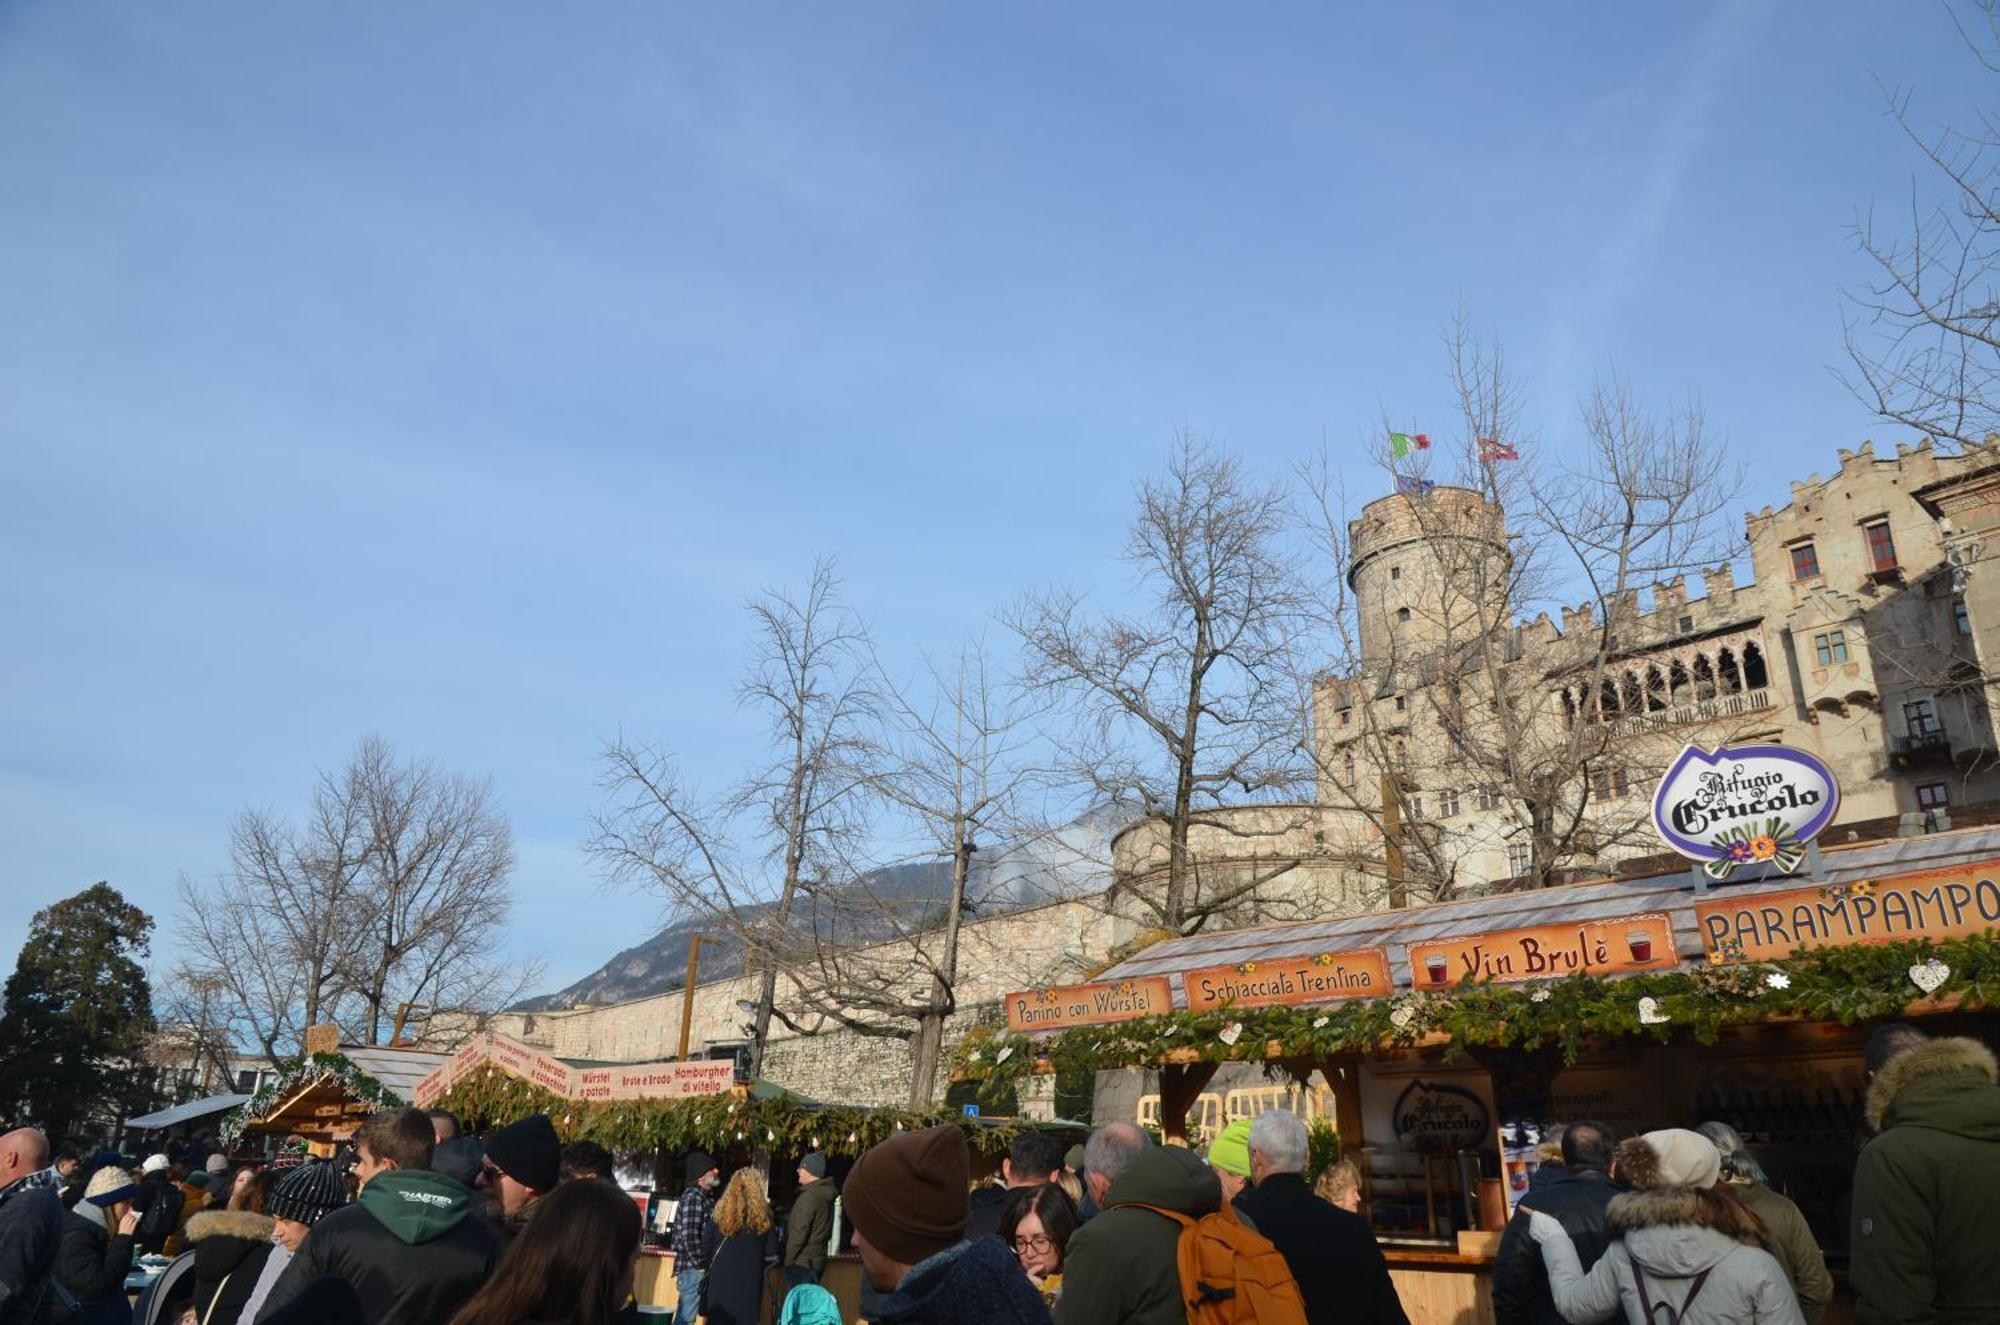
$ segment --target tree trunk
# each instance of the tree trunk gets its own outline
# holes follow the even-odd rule
[[[928,1005],[920,1019],[913,1045],[909,1107],[922,1108],[929,1104],[934,1092],[945,1020],[955,1008],[956,965],[963,908],[974,845],[961,830],[954,854],[953,882],[940,961],[933,973]]]

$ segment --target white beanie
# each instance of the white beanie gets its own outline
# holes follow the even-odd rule
[[[216,1152],[209,1155],[205,1163],[205,1171],[211,1174],[220,1174],[228,1171],[230,1164],[228,1157],[221,1152]]]
[[[165,1170],[170,1167],[170,1159],[163,1153],[156,1153],[146,1158],[141,1167],[142,1174],[150,1174]]]
[[[1639,1189],[1676,1188],[1707,1188],[1715,1185],[1721,1173],[1721,1155],[1712,1141],[1696,1132],[1684,1129],[1663,1129],[1629,1139],[1619,1146],[1616,1156],[1616,1177]]]

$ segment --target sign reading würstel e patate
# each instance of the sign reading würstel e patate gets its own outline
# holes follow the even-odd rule
[[[1720,879],[1739,866],[1770,862],[1781,874],[1796,871],[1808,844],[1832,822],[1839,805],[1839,788],[1829,767],[1806,752],[1775,744],[1724,745],[1711,752],[1692,744],[1686,746],[1659,782],[1653,804],[1653,820],[1662,839],[1676,851],[1699,862],[1708,875]]]
[[[1802,948],[1964,936],[2000,928],[2000,860],[1975,865],[1950,867],[1893,876],[1697,903],[1695,913],[1703,944],[1716,960],[1776,960]]]
[[[1167,977],[1157,976],[1092,983],[1013,992],[1005,997],[1007,1022],[1010,1030],[1029,1031],[1118,1022],[1162,1014],[1171,1010],[1171,990]]]
[[[1674,968],[1678,962],[1670,918],[1659,913],[1606,920],[1535,926],[1411,944],[1409,950],[1414,987],[1421,990],[1451,987],[1467,977],[1500,983],[1559,978],[1577,973],[1600,974]]]
[[[1263,958],[1252,961],[1185,972],[1182,977],[1189,1010],[1206,1011],[1228,1004],[1239,1006],[1304,1005],[1357,997],[1385,997],[1392,989],[1386,952],[1381,947],[1319,954]]]

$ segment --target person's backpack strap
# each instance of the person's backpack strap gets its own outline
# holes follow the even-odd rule
[[[1656,1304],[1648,1292],[1643,1268],[1635,1261],[1631,1261],[1635,1282],[1646,1325],[1681,1325],[1686,1315],[1708,1280],[1712,1268],[1705,1269],[1695,1276],[1685,1297],[1678,1308],[1664,1300]]]

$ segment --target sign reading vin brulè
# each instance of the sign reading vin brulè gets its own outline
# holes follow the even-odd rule
[[[1008,993],[1004,999],[1009,1029],[1017,1032],[1068,1028],[1081,1025],[1106,1024],[1163,1014],[1171,1010],[1171,985],[1165,976],[1153,976],[1117,981],[1098,982]]]
[[[1778,874],[1797,870],[1807,845],[1832,822],[1840,803],[1838,785],[1828,765],[1809,753],[1773,743],[1724,746],[1708,752],[1691,743],[1682,751],[1660,781],[1653,803],[1654,824],[1663,840],[1681,854],[1701,863],[1705,872],[1719,880],[1740,866],[1769,864]]]

